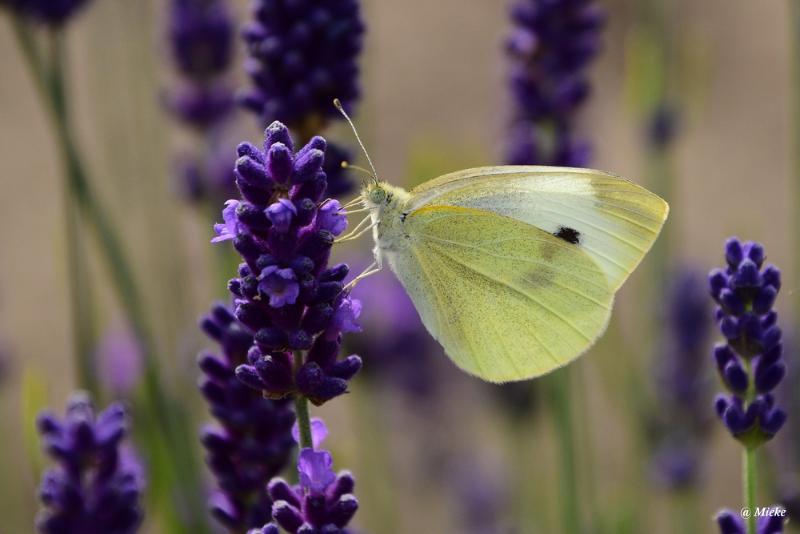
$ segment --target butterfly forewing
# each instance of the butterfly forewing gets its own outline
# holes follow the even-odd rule
[[[582,248],[602,270],[612,291],[616,291],[635,268],[656,239],[667,216],[668,206],[660,197],[631,182],[599,171],[583,169],[525,166],[504,166],[470,169],[443,176],[412,190],[408,208],[412,211],[426,206],[445,205],[474,208],[513,218]]]

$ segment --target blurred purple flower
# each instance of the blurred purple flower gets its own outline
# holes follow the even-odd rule
[[[232,111],[233,96],[224,79],[231,64],[233,55],[234,25],[226,0],[170,0],[168,36],[175,65],[182,78],[182,87],[170,97],[170,109],[184,122],[201,130],[213,129]]]
[[[200,137],[204,150],[180,156],[177,177],[182,186],[180,190],[190,202],[204,201],[214,202],[231,197],[235,189],[230,148],[223,133],[235,108],[234,96],[228,77],[233,60],[235,39],[235,25],[228,0],[169,0],[169,19],[167,35],[175,67],[181,80],[165,95],[166,106],[179,121],[193,129]]]
[[[276,120],[286,123],[304,139],[320,132],[329,118],[339,116],[331,102],[338,97],[346,109],[352,108],[360,93],[358,82],[358,57],[362,47],[364,29],[358,0],[321,0],[311,3],[286,0],[255,0],[252,5],[253,21],[244,27],[243,34],[249,53],[246,69],[253,83],[253,89],[241,95],[241,103],[256,114],[264,125]]]
[[[98,364],[102,384],[106,387],[116,396],[130,393],[135,387],[142,374],[142,350],[138,341],[129,328],[125,327],[114,327],[105,332],[100,341],[96,350],[95,360]]]
[[[679,112],[677,108],[669,103],[664,102],[653,111],[647,126],[647,137],[650,147],[657,150],[665,150],[672,145],[679,132],[681,124]]]
[[[396,278],[388,273],[379,273],[359,282],[353,292],[371,312],[363,319],[364,333],[347,342],[352,349],[363,355],[365,363],[364,369],[366,376],[390,386],[394,386],[407,393],[409,400],[430,400],[430,396],[436,391],[436,385],[441,378],[440,370],[437,365],[443,355],[440,347],[426,331],[412,302]]]
[[[214,516],[232,532],[241,532],[246,529],[259,527],[270,519],[272,503],[266,489],[268,481],[284,469],[294,445],[290,432],[295,417],[287,400],[270,400],[240,382],[235,375],[235,368],[247,361],[247,353],[253,343],[253,334],[235,318],[227,306],[218,303],[201,322],[203,330],[220,345],[221,355],[207,353],[200,356],[199,364],[203,373],[200,388],[218,424],[203,428],[201,439],[207,452],[207,464],[216,477],[219,488],[211,497],[209,505]]]
[[[20,16],[29,17],[34,20],[52,26],[57,27],[65,24],[87,4],[88,0],[0,0],[0,7],[6,7],[17,12]]]
[[[727,343],[714,346],[714,357],[719,374],[730,395],[719,395],[715,402],[717,414],[734,437],[751,449],[771,439],[786,422],[786,413],[775,405],[774,390],[786,374],[786,366],[782,359],[783,347],[781,341],[782,333],[777,324],[777,312],[772,308],[781,285],[780,271],[772,265],[762,268],[765,257],[763,246],[754,242],[741,243],[736,237],[726,241],[725,252],[728,268],[713,270],[708,277],[712,296],[717,303],[716,320]]]
[[[723,510],[717,514],[716,518],[721,534],[747,534],[747,530],[744,521],[739,513],[735,513],[729,510]],[[787,518],[776,515],[777,516],[759,517],[757,523],[756,534],[780,534],[784,532],[784,526]]]
[[[509,514],[508,505],[510,499],[506,489],[506,481],[502,479],[502,473],[496,468],[491,468],[477,458],[463,458],[452,467],[452,473],[449,478],[457,499],[460,528],[458,532],[462,534],[509,534],[515,532],[505,524]]]
[[[710,387],[705,356],[711,327],[710,308],[705,289],[705,281],[700,274],[688,269],[681,269],[672,275],[667,301],[666,327],[661,350],[655,369],[658,400],[653,420],[654,446],[653,469],[657,479],[664,485],[672,489],[684,489],[695,484],[698,474],[700,449],[708,429],[708,419],[705,415],[710,396]]]
[[[186,153],[177,156],[174,166],[174,173],[177,183],[178,194],[184,199],[191,203],[195,204],[213,199],[221,201],[228,199],[238,194],[234,180],[235,178],[231,158],[235,146],[229,143],[227,139],[219,139],[215,137],[211,143],[211,148],[199,157]]]
[[[236,166],[236,180],[243,198],[232,211],[229,204],[222,215],[226,223],[217,226],[217,241],[233,237],[234,246],[244,260],[239,269],[239,276],[228,283],[235,300],[237,318],[255,333],[255,343],[248,353],[248,362],[238,367],[236,373],[243,382],[272,398],[283,398],[294,394],[303,395],[318,405],[346,392],[348,383],[361,367],[361,360],[356,354],[337,360],[343,334],[355,330],[360,304],[349,297],[342,282],[350,270],[343,263],[329,268],[328,263],[335,234],[314,224],[320,206],[325,204],[326,176],[323,170],[326,142],[322,137],[315,137],[295,153],[288,129],[276,121],[265,132],[264,151],[249,143],[239,145]]]
[[[63,421],[48,412],[40,414],[37,424],[45,450],[59,465],[44,473],[39,494],[44,507],[37,517],[36,526],[38,531],[45,534],[126,534],[136,532],[143,518],[139,500],[144,486],[141,467],[131,452],[121,446],[127,430],[126,412],[120,404],[113,404],[97,416],[87,394],[79,393],[71,397]]]
[[[511,63],[510,85],[514,106],[506,158],[508,164],[531,164],[585,167],[591,155],[589,145],[574,138],[574,115],[591,92],[586,68],[600,48],[599,34],[605,22],[605,12],[595,0],[516,0],[511,9],[513,27],[506,44]]]
[[[229,12],[229,7],[225,0],[170,0],[169,38],[176,67],[183,76],[194,81],[203,82],[226,73],[233,59],[234,31],[234,23]]]

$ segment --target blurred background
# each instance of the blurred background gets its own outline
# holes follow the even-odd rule
[[[591,166],[622,175],[665,195],[672,206],[663,248],[647,258],[620,292],[610,330],[593,349],[569,368],[580,510],[585,532],[711,532],[718,508],[740,509],[740,448],[714,416],[711,400],[720,387],[711,367],[711,302],[697,320],[710,326],[691,368],[702,380],[701,429],[686,458],[661,449],[671,426],[659,417],[667,405],[660,395],[670,314],[670,287],[679,280],[676,267],[699,274],[699,294],[705,295],[705,273],[723,263],[723,240],[732,235],[760,241],[786,277],[777,305],[787,333],[798,284],[793,256],[795,238],[791,146],[792,72],[789,3],[711,0],[662,2],[652,18],[638,1],[607,0],[601,50],[589,68],[592,90],[576,121],[578,132],[594,146]],[[430,342],[389,271],[360,284],[355,293],[363,301],[362,334],[351,335],[345,343],[364,358],[364,371],[352,381],[349,394],[311,412],[327,420],[336,467],[354,471],[361,508],[353,522],[360,532],[562,532],[558,424],[547,379],[500,389],[464,375]],[[166,35],[167,1],[97,0],[71,23],[66,39],[74,121],[94,187],[123,235],[144,294],[144,310],[155,330],[164,382],[189,410],[192,429],[210,418],[197,388],[197,352],[212,345],[197,327],[198,318],[226,294],[224,280],[235,275],[235,263],[208,243],[222,207],[189,202],[177,169],[176,154],[204,150],[201,142],[165,112],[164,99],[176,82]],[[31,532],[40,470],[49,462],[40,453],[31,415],[46,405],[60,413],[76,382],[72,355],[70,303],[65,262],[63,182],[57,144],[14,40],[9,20],[0,24],[0,386],[0,498],[4,533]],[[506,3],[487,0],[379,2],[363,0],[362,13],[367,29],[361,64],[362,97],[354,118],[382,178],[408,187],[445,172],[471,166],[503,162],[511,105],[505,40],[511,27]],[[84,227],[82,258],[92,283],[94,328],[100,377],[124,399],[141,375],[136,346],[95,244]],[[789,502],[798,470],[793,461],[800,446],[787,431],[763,449],[759,492],[762,503]],[[238,112],[226,136],[260,144],[263,126],[247,112]],[[336,249],[336,258],[358,267],[368,264],[372,242],[366,238]],[[667,101],[674,134],[668,149],[653,148],[653,122]],[[239,39],[231,74],[236,88],[249,85],[243,72],[244,48]],[[325,136],[354,147],[350,131],[338,122]],[[231,4],[238,25],[250,16],[245,0]],[[163,532],[158,519],[148,512],[144,532]],[[669,51],[664,62],[647,52],[666,43]],[[797,366],[795,353],[787,351],[788,366]]]

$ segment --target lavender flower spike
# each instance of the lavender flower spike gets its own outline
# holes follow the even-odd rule
[[[326,207],[339,204],[325,197],[327,181],[323,167],[327,144],[322,137],[313,137],[308,144],[295,153],[288,129],[282,123],[274,122],[265,132],[264,151],[247,142],[239,145],[235,179],[243,197],[232,211],[229,203],[223,213],[225,224],[217,227],[218,238],[233,238],[233,244],[244,260],[239,269],[239,276],[228,283],[235,300],[235,314],[239,321],[254,333],[254,344],[249,350],[246,363],[237,367],[236,374],[242,382],[274,399],[295,395],[305,396],[318,405],[346,392],[348,381],[361,369],[361,360],[356,354],[337,360],[343,333],[358,331],[359,302],[351,298],[342,284],[350,269],[343,264],[330,267],[328,263],[334,238],[346,229],[345,213]]]
[[[331,102],[337,97],[349,110],[359,96],[357,59],[362,47],[364,29],[358,0],[320,0],[313,2],[293,2],[289,0],[254,0],[252,10],[255,20],[245,27],[243,34],[250,56],[246,66],[254,87],[240,97],[242,104],[260,117],[263,125],[277,119],[300,131],[305,138],[320,131],[329,118],[339,116]]]
[[[169,102],[172,112],[185,123],[201,130],[216,127],[233,109],[233,95],[224,78],[233,58],[234,24],[229,12],[226,0],[170,0],[169,38],[175,65],[183,80],[181,87],[172,94]]]
[[[764,248],[759,244],[752,242],[743,243],[732,237],[725,246],[727,268],[713,270],[709,276],[711,294],[717,303],[716,320],[727,343],[715,345],[714,356],[718,372],[729,394],[718,396],[715,402],[717,414],[733,436],[751,450],[772,438],[780,430],[786,419],[786,413],[775,405],[774,390],[787,372],[782,357],[783,350],[781,331],[777,325],[777,312],[772,308],[781,285],[780,271],[771,265],[762,268],[765,258]]]
[[[358,502],[353,493],[355,483],[351,474],[345,470],[337,474],[332,469],[332,457],[329,451],[306,448],[300,452],[298,459],[298,469],[300,484],[291,487],[285,480],[279,478],[273,479],[269,485],[269,493],[275,502],[272,509],[273,518],[279,526],[291,534],[298,534],[322,532],[329,534],[347,534],[351,532],[346,526],[358,510]]]
[[[666,330],[656,368],[655,379],[659,402],[651,422],[652,434],[656,441],[652,467],[656,479],[663,485],[672,490],[688,489],[694,486],[699,476],[702,445],[708,433],[709,419],[707,406],[710,400],[710,384],[707,357],[709,335],[711,330],[710,305],[705,289],[705,277],[700,273],[685,268],[673,273],[667,306]]]
[[[596,55],[599,48],[599,33],[605,22],[605,11],[593,0],[518,0],[512,5],[511,16],[514,26],[507,42],[507,50],[512,62],[509,82],[514,104],[511,130],[506,159],[509,164],[531,164],[573,166],[585,166],[590,156],[590,146],[576,139],[574,133],[574,115],[590,93],[586,67]]]
[[[747,534],[746,526],[740,515],[729,510],[721,510],[716,518],[721,534]],[[786,516],[781,514],[784,510],[777,508],[773,508],[775,515],[771,515],[759,517],[756,528],[756,534],[782,534],[787,520]]]
[[[284,469],[294,445],[290,431],[295,418],[287,401],[264,399],[260,392],[247,387],[235,377],[235,368],[246,361],[248,351],[253,343],[253,334],[235,318],[227,306],[218,303],[202,321],[202,329],[220,345],[221,355],[203,354],[198,362],[204,374],[200,388],[209,405],[217,424],[205,426],[200,438],[207,452],[206,457],[207,463],[217,479],[218,488],[210,500],[211,511],[215,518],[232,532],[240,532],[261,526],[270,519],[272,502],[266,490],[268,481]]]
[[[44,534],[127,534],[135,532],[140,524],[143,516],[139,501],[143,486],[143,478],[140,466],[130,451],[122,448],[127,424],[125,411],[120,404],[113,404],[96,416],[87,394],[79,393],[70,398],[64,420],[60,420],[52,414],[44,413],[39,417],[38,426],[46,452],[59,464],[44,474],[40,490],[40,497],[44,505],[36,520],[37,530]]]

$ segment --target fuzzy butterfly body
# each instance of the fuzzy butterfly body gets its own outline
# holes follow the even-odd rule
[[[386,261],[410,296],[427,329],[441,343],[449,357],[463,370],[491,382],[515,381],[540,376],[566,364],[585,352],[607,328],[615,293],[651,247],[667,218],[668,206],[660,197],[629,181],[595,170],[528,166],[503,166],[470,169],[437,178],[409,191],[376,180],[361,193],[373,221],[374,253],[378,269]]]

